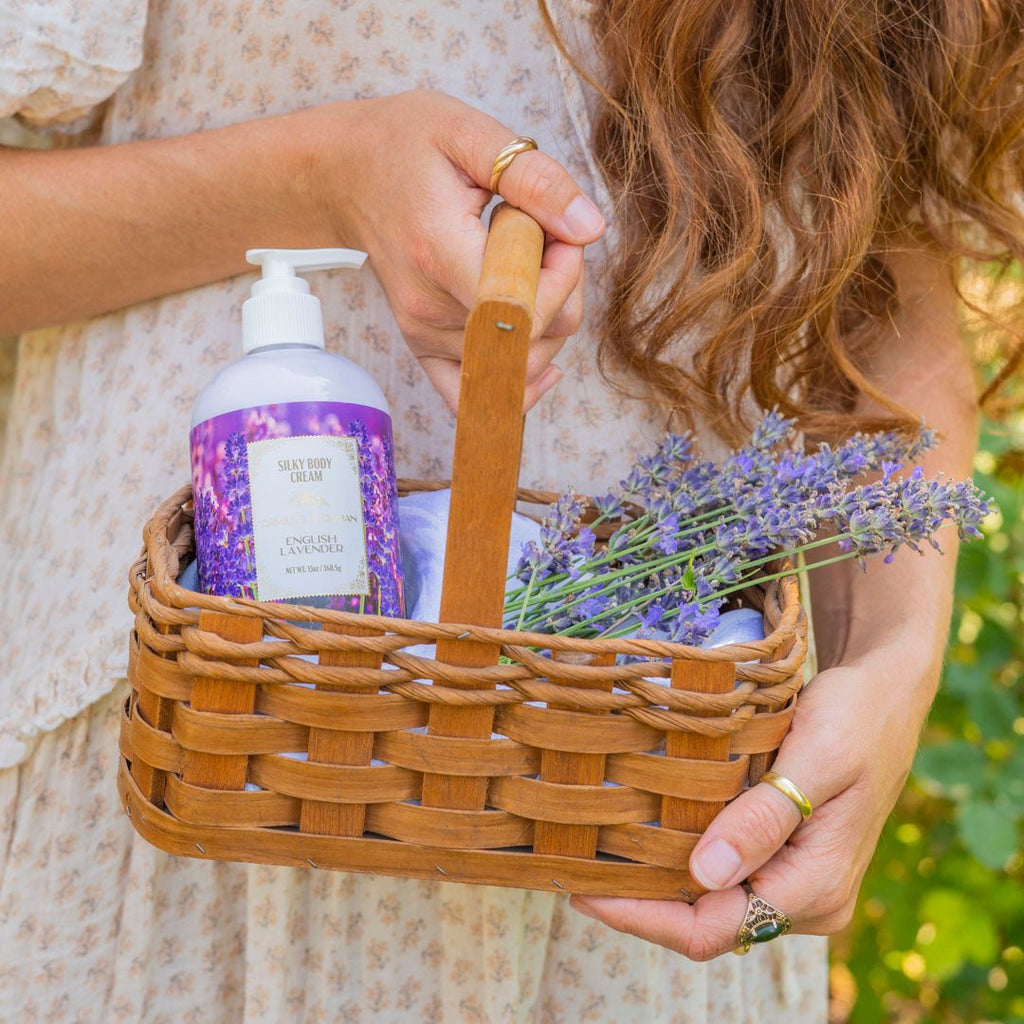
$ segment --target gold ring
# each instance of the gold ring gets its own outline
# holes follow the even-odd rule
[[[766,942],[785,934],[791,930],[792,922],[790,918],[761,897],[756,895],[749,883],[743,881],[742,885],[747,894],[747,907],[745,915],[737,934],[737,948],[732,951],[738,955],[744,955],[749,952],[752,945]]]
[[[523,136],[514,139],[500,150],[493,163],[489,188],[492,193],[497,193],[500,176],[518,154],[531,150],[538,150],[538,145],[534,139]]]
[[[804,821],[808,820],[814,811],[811,803],[806,796],[791,780],[780,774],[770,771],[766,771],[759,781],[771,785],[792,800],[799,810]]]

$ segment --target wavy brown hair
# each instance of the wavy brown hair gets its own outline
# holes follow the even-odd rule
[[[864,353],[900,302],[887,256],[912,238],[959,261],[995,261],[1004,268],[1024,255],[1024,5],[1019,0],[594,0],[593,35],[601,62],[601,100],[593,147],[617,202],[622,244],[614,267],[599,356],[606,371],[640,380],[686,420],[697,410],[725,437],[738,437],[746,400],[793,415],[811,437],[838,436],[865,423],[853,414],[856,400],[865,395],[886,410],[889,422],[907,423],[909,414],[872,384],[865,372]],[[696,335],[702,339],[691,364],[679,356],[679,339]],[[538,0],[551,32],[558,36],[544,0]],[[1020,343],[1000,377],[1020,359]]]

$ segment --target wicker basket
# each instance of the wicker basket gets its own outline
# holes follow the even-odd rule
[[[766,639],[709,650],[642,640],[581,640],[506,630],[500,628],[510,518],[515,501],[554,497],[516,491],[525,359],[542,237],[534,222],[504,207],[492,227],[478,301],[467,328],[441,624],[196,594],[174,583],[194,547],[188,487],[168,499],[145,527],[143,555],[131,570],[130,602],[134,616],[118,785],[126,812],[140,835],[161,849],[181,855],[552,890],[690,900],[702,891],[686,870],[690,850],[715,814],[766,770],[788,728],[802,679],[806,640],[796,581],[788,577],[751,596],[764,609]],[[421,644],[437,644],[433,659],[408,651]],[[495,390],[493,380],[517,381],[519,385]],[[616,664],[618,654],[649,659]]]

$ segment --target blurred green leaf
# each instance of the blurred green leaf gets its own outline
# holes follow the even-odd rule
[[[1024,817],[1024,746],[1018,744],[1014,752],[1003,764],[1000,779],[999,791],[1019,818]]]
[[[979,670],[977,658],[972,649],[972,657],[968,661],[966,657],[953,656],[947,663],[943,676],[942,689],[945,694],[965,700],[969,698],[979,689],[987,685],[983,672]]]
[[[1024,962],[1004,953],[1024,945],[1024,863],[1017,854],[1024,817],[1024,741],[1016,724],[1024,715],[1024,635],[1020,615],[1024,597],[1024,416],[985,430],[976,481],[1000,506],[1001,524],[980,541],[960,547],[952,635],[943,678],[914,767],[915,783],[903,792],[866,875],[852,926],[833,942],[834,955],[852,970],[859,992],[847,1024],[998,1024],[1024,1024]],[[921,842],[901,842],[910,823],[921,833]],[[923,957],[925,976],[920,969],[908,953]]]
[[[1001,807],[992,802],[980,800],[970,800],[959,807],[958,824],[960,835],[966,847],[983,865],[995,869],[1001,868],[1018,848],[1016,823],[1010,809],[1005,805]]]
[[[940,979],[950,978],[968,961],[981,965],[991,963],[999,954],[999,942],[996,927],[990,915],[970,902],[965,895],[953,889],[933,889],[925,895],[920,904],[920,917],[935,926],[935,936],[931,942],[921,948],[929,974]]]
[[[983,786],[987,760],[983,752],[966,740],[952,740],[940,745],[921,747],[914,761],[914,773],[922,783],[930,782],[949,795],[955,795],[962,799]]]
[[[997,611],[984,605],[991,605],[995,602],[985,601],[979,610],[986,618],[974,643],[977,653],[977,664],[981,671],[979,686],[986,684],[989,673],[998,671],[1005,662],[1012,660],[1015,655],[1019,641],[1016,628],[1012,631],[992,617]]]
[[[1020,711],[1017,704],[1010,694],[996,684],[990,682],[970,694],[967,703],[967,710],[971,719],[987,738],[1001,738],[1013,735],[1013,724]]]

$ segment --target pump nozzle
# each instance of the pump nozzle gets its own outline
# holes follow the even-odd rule
[[[251,249],[246,252],[247,262],[262,267],[262,278],[253,284],[250,297],[243,305],[243,349],[246,353],[263,346],[285,344],[324,346],[322,315],[319,299],[310,294],[309,284],[296,273],[341,268],[359,269],[367,258],[365,253],[349,249]]]
[[[262,267],[264,280],[283,277],[291,278],[300,272],[311,272],[339,268],[359,269],[367,259],[367,254],[357,250],[337,248],[338,249],[251,249],[246,252],[246,260],[251,264]]]

